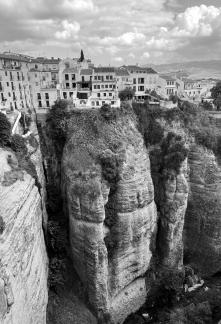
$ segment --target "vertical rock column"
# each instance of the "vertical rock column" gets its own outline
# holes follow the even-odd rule
[[[160,215],[160,226],[158,236],[159,243],[160,260],[163,266],[170,268],[178,268],[182,266],[183,262],[183,234],[184,220],[187,206],[188,194],[188,172],[187,159],[185,159],[181,166],[178,174],[173,170],[164,170],[161,184],[160,192],[158,204]]]

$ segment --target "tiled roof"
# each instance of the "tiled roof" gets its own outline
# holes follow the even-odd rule
[[[80,75],[92,75],[93,72],[92,69],[83,69],[80,71]]]
[[[50,64],[58,64],[60,61],[59,57],[58,59],[53,58],[37,57],[38,58],[31,59],[31,63],[35,63]]]
[[[177,80],[173,77],[169,75],[160,75],[161,78],[167,81],[175,81]]]
[[[29,62],[30,60],[30,58],[26,56],[21,54],[7,53],[0,53],[0,59],[5,59],[17,61]]]
[[[67,68],[62,72],[65,73],[78,73],[78,69],[75,67],[73,68]]]
[[[137,72],[135,71],[143,72],[151,74],[157,74],[157,72],[151,68],[149,67],[142,67],[135,65],[129,65],[127,66],[122,66],[125,68],[129,71],[132,72]]]
[[[129,76],[130,75],[128,71],[126,69],[122,68],[120,69],[116,69],[116,75],[119,76]]]
[[[113,67],[95,67],[94,70],[95,73],[113,73],[115,72],[115,68]]]

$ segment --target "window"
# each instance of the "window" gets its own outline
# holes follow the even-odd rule
[[[116,85],[113,85],[113,89],[117,88],[116,87]]]
[[[105,103],[105,101],[102,101],[102,105],[106,104]]]
[[[73,96],[73,92],[70,92],[69,95],[71,98]]]
[[[115,102],[113,101],[111,101],[111,103],[113,106]]]
[[[94,76],[94,80],[97,80],[97,76]]]
[[[45,99],[49,99],[49,94],[47,93],[45,93]]]
[[[41,94],[39,93],[37,93],[37,97],[40,101],[41,99]]]
[[[109,84],[109,88],[112,88],[113,85],[111,84]]]
[[[144,91],[144,86],[138,86],[138,91]]]
[[[109,75],[106,75],[106,80],[109,80]]]
[[[106,93],[102,94],[106,97]]]
[[[8,96],[11,97],[11,93],[9,91]]]
[[[97,89],[97,85],[94,85],[94,89]]]
[[[112,93],[109,93],[109,96],[112,96]]]
[[[101,88],[104,89],[104,85],[102,83]]]
[[[97,85],[97,89],[100,89],[100,85]]]
[[[5,71],[5,76],[7,76],[7,71]]]
[[[37,63],[36,65],[35,63],[35,69],[39,68],[38,67]]]
[[[49,107],[50,107],[50,104],[48,100],[46,102],[46,106]]]
[[[95,106],[95,102],[93,101],[91,102],[92,106]]]
[[[66,83],[66,88],[69,88],[70,84],[68,83]]]
[[[101,80],[101,76],[98,76],[98,80]]]
[[[75,74],[72,74],[72,80],[75,80]]]
[[[83,75],[82,78],[82,82],[85,82],[85,79]]]
[[[96,101],[96,106],[99,106],[99,101]]]
[[[41,108],[42,106],[42,102],[40,101],[38,101],[38,107]]]
[[[72,83],[72,88],[76,88],[76,83]]]
[[[9,87],[9,82],[7,82],[7,86]]]
[[[138,83],[140,84],[144,84],[144,78],[138,78]]]
[[[67,99],[67,93],[65,92],[63,92],[63,98],[66,99]]]
[[[110,76],[110,80],[113,80],[113,76],[111,74]]]
[[[107,85],[106,83],[105,88],[108,88],[108,84]]]
[[[133,84],[136,84],[136,78],[133,79]]]
[[[4,101],[4,95],[5,94],[1,93],[1,100]]]
[[[69,80],[69,75],[67,74],[65,74],[65,80]]]
[[[97,93],[97,97],[100,97],[100,93]]]
[[[19,72],[17,72],[17,78],[19,82],[20,79]]]

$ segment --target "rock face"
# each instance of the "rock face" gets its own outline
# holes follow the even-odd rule
[[[203,275],[211,275],[221,270],[221,188],[221,169],[219,166],[213,153],[206,150],[198,146],[193,146],[189,155],[190,177],[190,192],[188,202],[188,206],[185,218],[185,252],[186,262],[189,262],[197,267]]]
[[[42,324],[46,323],[47,289],[47,280],[48,264],[42,227],[43,214],[41,198],[33,178],[24,171],[16,177],[13,184],[7,186],[3,185],[4,174],[8,172],[9,176],[11,172],[11,168],[7,162],[9,153],[15,161],[15,156],[10,152],[0,149],[1,170],[0,175],[0,214],[3,221],[3,226],[0,235],[0,322],[3,324]]]
[[[157,222],[157,218],[152,181],[150,173],[150,164],[148,154],[144,146],[142,138],[137,130],[134,122],[130,118],[126,120],[120,120],[113,124],[104,123],[95,131],[91,128],[91,123],[84,120],[83,124],[74,121],[78,126],[65,148],[63,158],[63,179],[70,226],[70,242],[74,266],[83,282],[87,292],[90,305],[97,317],[104,323],[121,323],[130,313],[136,311],[144,302],[147,295],[144,276],[149,267],[155,243],[155,237]],[[118,156],[120,163],[118,175],[114,183],[106,181],[99,162],[99,156],[107,152],[113,156]],[[117,146],[112,144],[120,138],[122,142],[119,149],[112,149]]]
[[[188,171],[187,158],[181,165],[178,175],[174,170],[164,170],[163,181],[160,182],[161,190],[160,198],[158,201],[158,206],[160,213],[160,223],[158,236],[159,242],[160,258],[162,265],[171,268],[180,268],[183,264],[183,236],[184,220],[187,206],[188,196]]]

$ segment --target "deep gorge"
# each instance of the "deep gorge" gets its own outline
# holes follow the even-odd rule
[[[145,323],[142,314],[148,311],[152,315],[151,302],[154,306],[154,312],[160,314],[157,322],[157,317],[152,319],[152,323],[158,323],[160,316],[166,318],[168,323],[177,323],[174,319],[174,309],[179,308],[180,323],[189,323],[191,316],[201,319],[196,310],[183,311],[191,302],[191,298],[204,309],[202,321],[209,323],[221,318],[221,311],[212,299],[212,295],[216,294],[217,304],[221,293],[218,289],[210,287],[209,294],[198,297],[197,293],[183,303],[183,294],[180,303],[176,300],[177,292],[182,290],[188,270],[193,277],[196,273],[201,278],[210,278],[221,271],[220,246],[220,194],[221,170],[217,159],[218,153],[203,143],[198,130],[214,125],[212,120],[203,115],[201,125],[195,125],[195,120],[200,118],[187,110],[154,111],[146,107],[134,107],[126,106],[118,110],[106,108],[99,110],[72,111],[61,110],[57,115],[52,113],[47,123],[38,121],[38,132],[40,136],[42,161],[40,157],[36,163],[41,170],[40,184],[46,179],[47,196],[42,192],[43,204],[38,211],[37,218],[44,223],[46,241],[49,260],[49,300],[47,314],[47,324],[79,323],[123,323],[129,315],[141,309],[132,319],[128,318],[127,323]],[[30,324],[30,317],[36,323],[46,323],[46,307],[40,320],[33,312],[27,311],[28,316],[23,323]],[[159,297],[167,282],[167,314],[158,305],[163,302]],[[18,180],[12,186],[17,190],[23,182]],[[45,202],[47,209],[48,219],[42,216]],[[8,316],[4,324],[17,324]],[[45,278],[43,291],[47,294]],[[175,298],[175,302],[170,305],[171,298]],[[213,127],[219,135],[219,128]],[[16,306],[9,313],[16,312]],[[36,243],[44,249],[44,244]],[[6,232],[0,239],[7,237]],[[45,268],[44,277],[48,276]],[[45,258],[41,255],[39,260]]]

